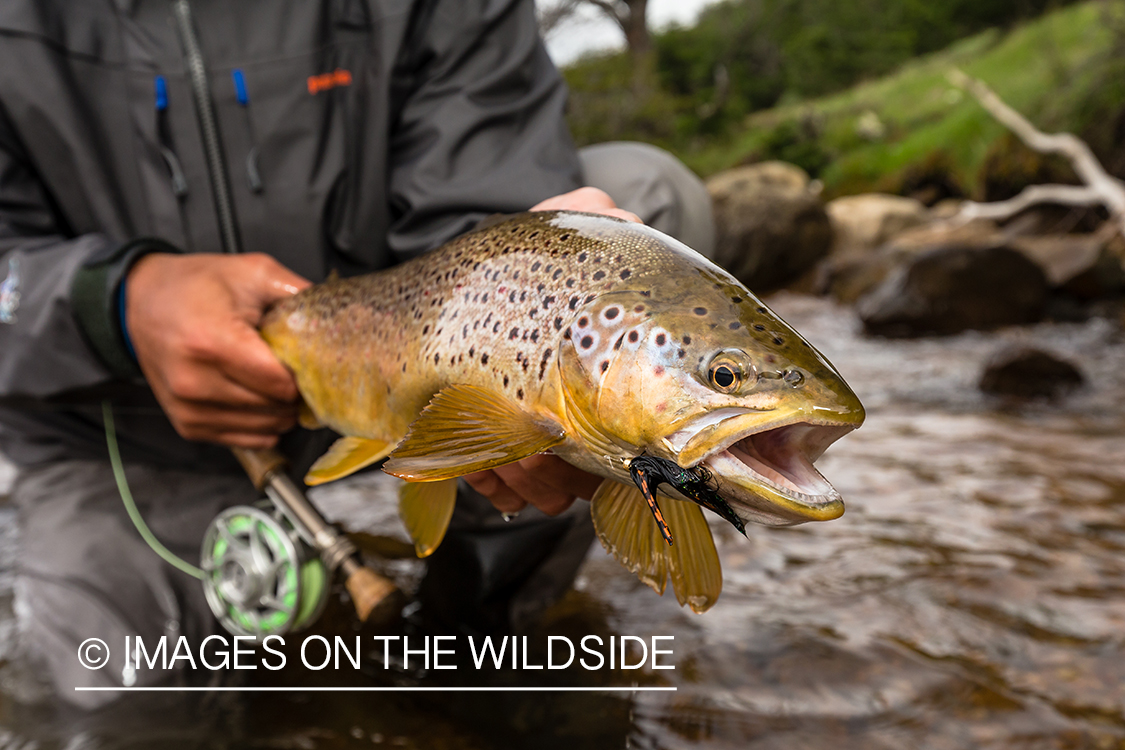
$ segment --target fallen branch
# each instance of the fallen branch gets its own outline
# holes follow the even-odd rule
[[[952,69],[947,76],[953,84],[972,93],[981,105],[1001,123],[1007,127],[1028,147],[1040,153],[1060,154],[1068,159],[1084,186],[1054,185],[1032,185],[1010,200],[992,203],[964,202],[954,220],[967,221],[973,218],[1006,219],[1033,205],[1047,203],[1085,207],[1099,205],[1105,206],[1120,232],[1125,236],[1125,183],[1107,173],[1086,143],[1070,133],[1046,134],[1040,131],[1019,113],[1004,102],[984,83],[968,76],[958,69]]]

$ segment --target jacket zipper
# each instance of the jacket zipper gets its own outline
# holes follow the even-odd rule
[[[219,137],[217,120],[211,98],[201,49],[193,28],[191,11],[188,0],[175,0],[173,8],[186,56],[189,76],[202,134],[203,144],[216,206],[223,249],[229,253],[241,252],[241,245],[237,229],[225,162]]]

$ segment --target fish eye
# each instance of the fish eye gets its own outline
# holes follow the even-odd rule
[[[706,381],[711,388],[721,393],[733,393],[756,381],[757,377],[754,367],[746,353],[736,349],[722,351],[715,355],[707,366],[706,375]]]

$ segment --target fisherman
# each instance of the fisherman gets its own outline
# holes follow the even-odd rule
[[[186,634],[194,645],[216,629],[197,582],[160,563],[126,517],[106,456],[100,401],[112,400],[128,480],[151,529],[176,554],[196,561],[203,530],[223,507],[253,502],[256,494],[225,447],[281,447],[299,477],[333,437],[295,429],[298,397],[293,379],[260,339],[254,327],[267,307],[335,271],[348,275],[379,270],[449,240],[488,215],[541,207],[638,216],[706,253],[713,237],[706,192],[684,167],[662,151],[638,144],[605,144],[576,153],[562,119],[566,91],[537,34],[531,0],[433,0],[224,3],[201,0],[120,0],[92,5],[64,0],[8,0],[0,12],[0,272],[8,271],[0,330],[0,451],[20,467],[13,493],[22,527],[17,598],[24,646],[42,660],[63,697],[89,707],[111,699],[112,693],[72,692],[77,685],[120,685],[129,679],[120,649],[103,670],[85,670],[74,657],[81,640]],[[447,539],[433,559],[421,594],[437,616],[492,628],[531,613],[569,584],[592,536],[586,514],[566,510],[576,495],[588,497],[597,480],[551,457],[542,456],[470,477]],[[147,670],[135,676],[141,686],[183,677]],[[507,525],[496,511],[516,514],[530,504],[535,507]]]

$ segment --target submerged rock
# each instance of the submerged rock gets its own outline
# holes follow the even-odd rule
[[[730,170],[716,175],[707,184],[713,203],[716,226],[716,261],[756,292],[772,291],[799,277],[829,252],[833,235],[828,216],[816,192],[811,189],[808,175],[798,167],[780,162],[766,162]]]
[[[1071,363],[1039,349],[1022,346],[1003,350],[996,355],[986,367],[979,382],[980,389],[987,394],[1020,398],[1055,398],[1082,385],[1085,379],[1081,372]]]
[[[1033,323],[1042,318],[1048,291],[1047,281],[1042,271],[1022,254],[1006,247],[966,247],[952,246],[933,249],[916,256],[890,274],[885,281],[858,301],[857,310],[869,334],[890,337],[910,337],[928,335],[948,335],[971,329],[989,329],[1005,325]]]

